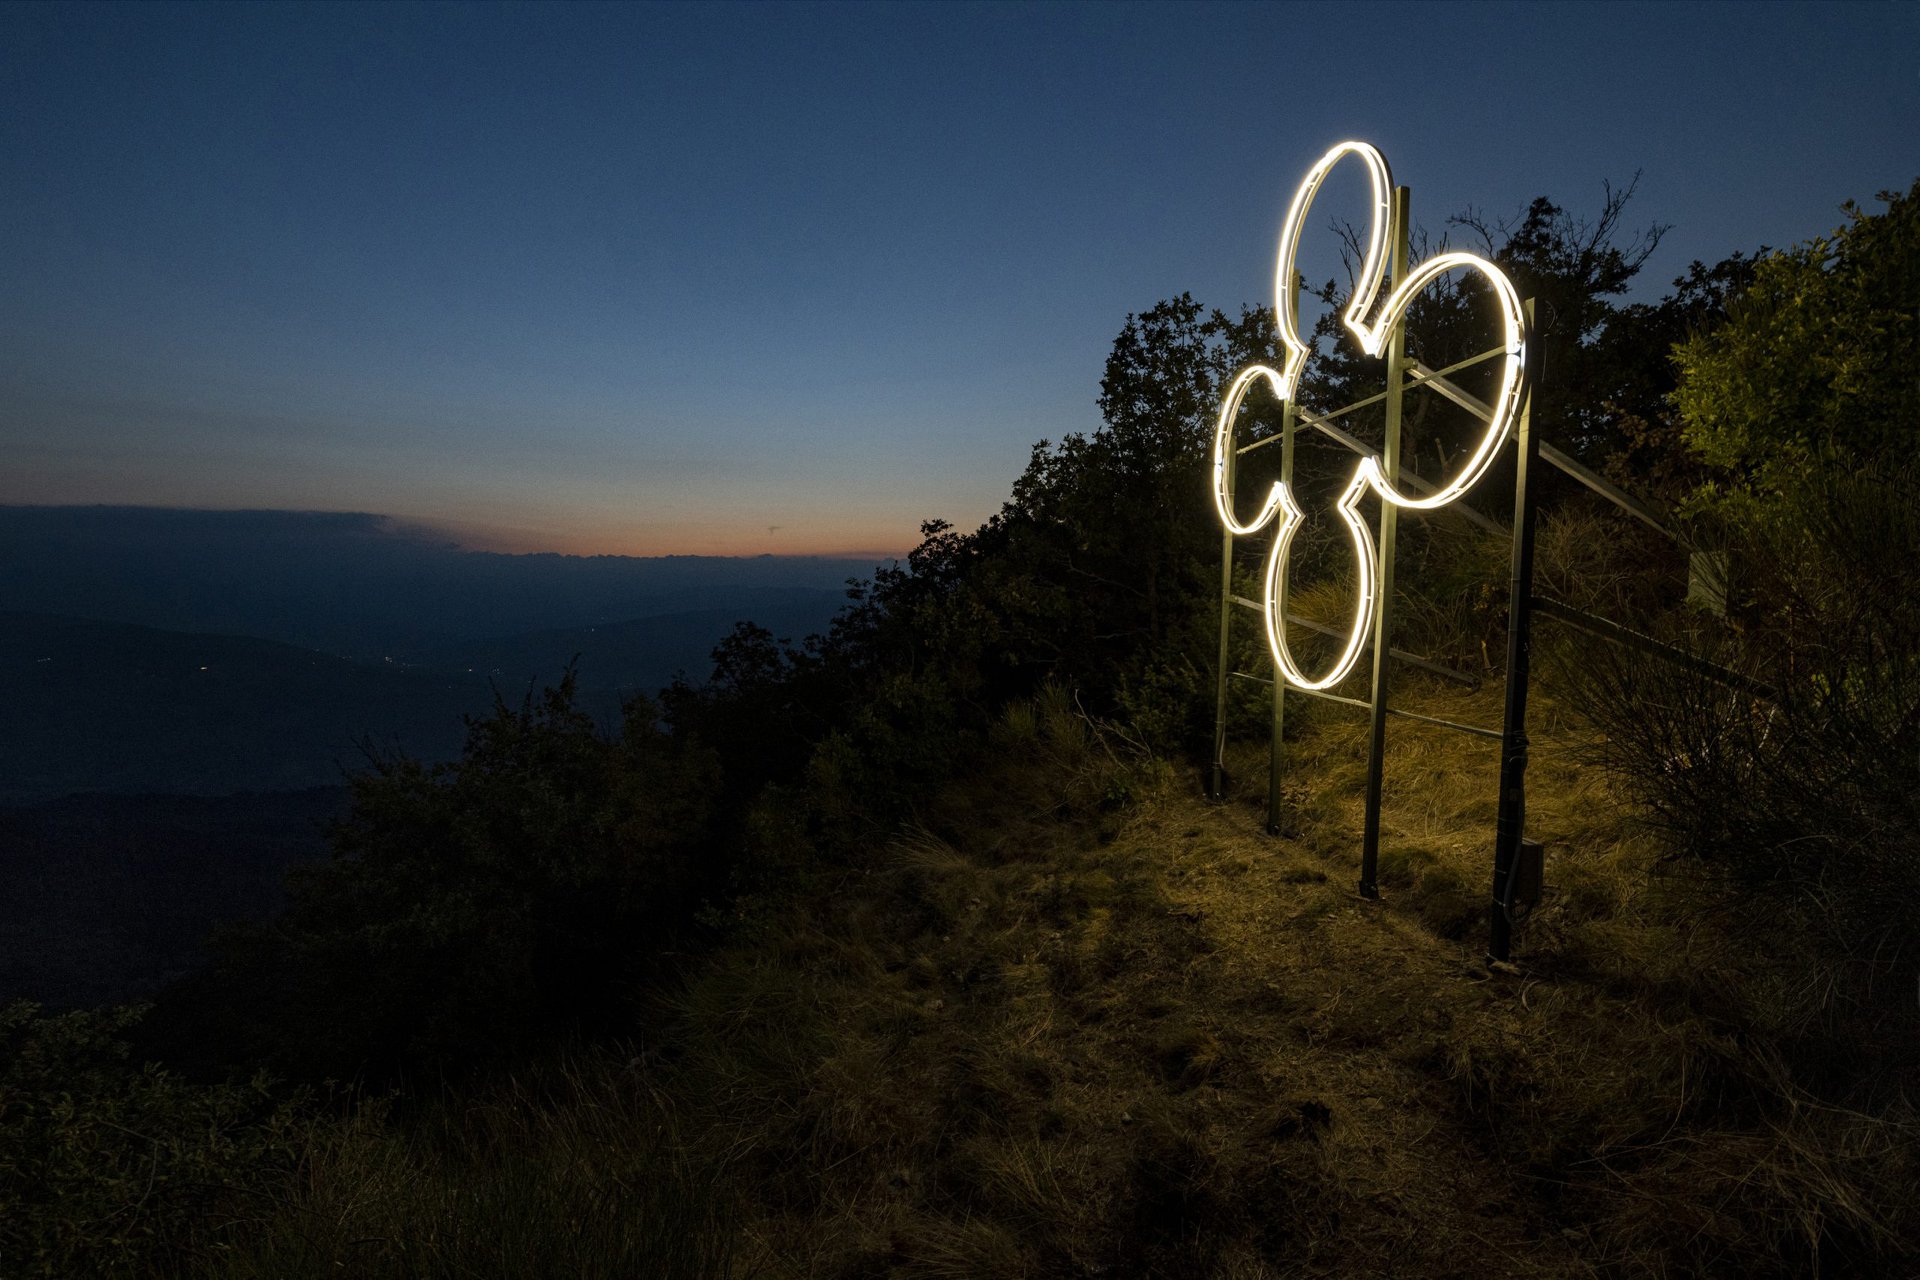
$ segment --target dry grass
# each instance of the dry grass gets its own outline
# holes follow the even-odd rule
[[[1396,720],[1390,727],[1380,901],[1356,896],[1364,726],[1357,711],[1320,707],[1289,719],[1290,837],[1266,836],[1264,797],[1247,785],[1219,806],[1056,692],[1005,715],[988,765],[947,789],[879,856],[805,900],[767,909],[678,999],[672,1035],[633,1057],[594,1055],[400,1126],[368,1111],[315,1138],[295,1186],[225,1269],[228,1275],[656,1275],[979,1280],[1083,1276],[1192,1278],[1914,1275],[1920,1122],[1908,1104],[1864,1114],[1824,1101],[1781,1049],[1799,999],[1754,946],[1652,871],[1656,850],[1580,757],[1584,734],[1543,697],[1535,718],[1530,830],[1549,841],[1548,894],[1519,937],[1519,964],[1490,971],[1482,959],[1494,786],[1494,744]],[[1501,694],[1408,685],[1397,705],[1492,725]],[[1234,776],[1265,779],[1264,747],[1243,745]]]
[[[1575,750],[1581,735],[1544,701],[1536,718],[1530,830],[1549,841],[1548,897],[1522,934],[1519,966],[1490,973],[1481,959],[1494,793],[1494,745],[1396,721],[1390,735],[1381,902],[1355,896],[1364,725],[1340,709],[1298,717],[1286,763],[1297,783],[1294,838],[1265,836],[1263,798],[1248,787],[1219,807],[1202,802],[1191,780],[1102,739],[1060,698],[1009,714],[992,768],[944,794],[880,867],[730,953],[688,994],[672,1088],[693,1100],[706,1147],[731,1163],[751,1207],[740,1234],[743,1273],[816,1277],[1907,1274],[1912,1266],[1914,1116],[1836,1113],[1798,1087],[1760,1031],[1766,1014],[1741,987],[1737,944],[1701,925],[1650,871],[1654,852]],[[1400,703],[1491,725],[1500,695],[1407,688]],[[1244,748],[1235,776],[1264,778],[1264,750]]]
[[[185,1264],[180,1274],[250,1280],[292,1280],[296,1277],[581,1277],[703,1280],[728,1274],[734,1247],[726,1185],[716,1167],[691,1165],[670,1104],[617,1054],[592,1050],[561,1064],[523,1070],[489,1088],[443,1098],[402,1123],[383,1105],[368,1102],[346,1115],[317,1118],[305,1129],[292,1177],[258,1186],[236,1205],[228,1242]]]

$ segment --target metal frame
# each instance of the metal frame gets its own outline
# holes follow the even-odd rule
[[[1539,343],[1530,341],[1515,437],[1517,447],[1505,709],[1499,730],[1399,710],[1388,705],[1390,664],[1411,665],[1476,688],[1479,680],[1392,646],[1395,553],[1399,507],[1383,501],[1376,549],[1379,605],[1372,626],[1373,662],[1367,700],[1289,686],[1281,679],[1230,670],[1232,611],[1263,606],[1233,592],[1234,534],[1223,533],[1220,620],[1211,794],[1224,798],[1227,694],[1229,678],[1267,684],[1271,689],[1267,831],[1278,835],[1284,825],[1281,758],[1287,692],[1366,709],[1370,719],[1359,894],[1376,899],[1386,720],[1391,715],[1501,742],[1488,958],[1505,961],[1511,950],[1516,864],[1525,827],[1525,778],[1530,746],[1525,726],[1534,610],[1624,632],[1623,628],[1554,602],[1536,601],[1532,593],[1536,506],[1532,480],[1538,462],[1544,459],[1664,533],[1675,536],[1650,508],[1536,438],[1532,428],[1532,399],[1539,382]],[[1227,457],[1229,491],[1239,456],[1278,442],[1282,450],[1280,481],[1292,485],[1297,431],[1302,422],[1364,457],[1373,451],[1336,425],[1337,419],[1384,402],[1385,428],[1380,460],[1382,471],[1407,489],[1426,494],[1435,489],[1402,467],[1399,444],[1406,391],[1430,389],[1485,421],[1493,419],[1490,406],[1450,382],[1449,375],[1507,354],[1498,347],[1437,370],[1406,357],[1404,315],[1393,327],[1383,353],[1387,363],[1387,389],[1323,415],[1286,403],[1280,433],[1231,450]],[[1389,279],[1396,284],[1409,270],[1410,191],[1398,186],[1392,200]],[[1461,501],[1439,508],[1492,532],[1501,526]],[[1286,622],[1332,632],[1287,610],[1287,582],[1277,583],[1275,607]],[[1531,330],[1534,306],[1530,299],[1524,305]]]
[[[1372,636],[1374,655],[1367,700],[1289,686],[1276,678],[1231,670],[1231,619],[1235,607],[1259,612],[1262,604],[1233,592],[1234,535],[1222,535],[1220,634],[1211,794],[1224,798],[1227,688],[1230,678],[1263,684],[1272,688],[1267,815],[1268,834],[1281,834],[1284,822],[1282,754],[1287,693],[1364,709],[1370,714],[1369,746],[1359,891],[1366,898],[1379,897],[1377,879],[1387,717],[1403,718],[1503,742],[1500,819],[1496,826],[1495,925],[1488,953],[1503,960],[1511,942],[1510,868],[1524,822],[1525,680],[1509,684],[1506,724],[1498,730],[1400,710],[1389,705],[1387,687],[1391,664],[1409,665],[1476,689],[1479,679],[1392,646],[1394,564],[1398,505],[1383,502],[1377,543],[1379,595]],[[1497,347],[1436,371],[1406,358],[1404,319],[1394,326],[1384,353],[1388,366],[1388,389],[1319,416],[1287,403],[1279,433],[1234,449],[1229,457],[1229,485],[1238,456],[1278,442],[1282,448],[1280,482],[1292,485],[1298,425],[1304,423],[1364,457],[1374,451],[1335,424],[1338,419],[1384,401],[1386,420],[1382,468],[1405,488],[1427,494],[1435,488],[1402,467],[1399,448],[1405,392],[1422,387],[1436,391],[1486,421],[1491,408],[1452,384],[1446,376],[1507,354]],[[1529,647],[1533,509],[1524,461],[1516,484],[1515,563],[1519,616],[1510,621],[1509,671],[1513,670],[1513,626],[1517,623],[1523,654]],[[1390,280],[1397,282],[1407,270],[1411,194],[1403,186],[1394,190]],[[1523,458],[1537,451],[1531,427],[1531,399],[1535,370],[1530,366],[1516,432]],[[1278,583],[1276,605],[1287,622],[1331,634],[1336,630],[1289,612],[1286,581]],[[1498,524],[1462,502],[1436,510],[1462,516],[1483,529],[1498,530]],[[1533,363],[1538,344],[1529,344],[1529,364]],[[1530,325],[1533,303],[1526,304]]]
[[[1535,472],[1543,460],[1676,543],[1692,546],[1652,505],[1613,485],[1536,435],[1532,423],[1533,398],[1541,379],[1539,343],[1528,342],[1520,413],[1514,435],[1517,457],[1512,539],[1506,680],[1502,727],[1498,730],[1400,710],[1387,704],[1390,663],[1412,666],[1477,689],[1479,679],[1392,646],[1393,571],[1399,507],[1383,501],[1377,542],[1379,601],[1372,634],[1373,664],[1367,700],[1290,686],[1277,678],[1230,670],[1232,610],[1262,610],[1261,603],[1233,593],[1234,534],[1223,534],[1219,655],[1211,795],[1224,799],[1227,689],[1231,678],[1271,687],[1267,831],[1279,835],[1283,826],[1281,754],[1288,692],[1368,710],[1370,728],[1359,893],[1376,899],[1386,720],[1391,715],[1501,742],[1488,949],[1489,961],[1506,961],[1510,956],[1525,830],[1525,775],[1531,752],[1526,727],[1535,612],[1766,699],[1772,691],[1743,676],[1603,618],[1533,592],[1536,517]],[[1362,456],[1373,452],[1335,422],[1362,408],[1384,402],[1386,423],[1380,466],[1404,488],[1427,495],[1435,488],[1402,467],[1399,452],[1404,393],[1424,387],[1488,422],[1492,407],[1450,381],[1449,375],[1506,354],[1498,347],[1437,370],[1406,358],[1404,316],[1386,344],[1387,389],[1322,415],[1286,404],[1280,433],[1233,449],[1228,457],[1229,490],[1237,457],[1277,442],[1282,446],[1281,482],[1292,485],[1297,429],[1304,423]],[[1407,271],[1411,193],[1402,186],[1393,192],[1390,279],[1396,283]],[[1489,531],[1502,531],[1498,524],[1462,501],[1437,509]],[[1285,622],[1336,635],[1336,629],[1299,617],[1287,610],[1287,582],[1277,584],[1276,607]],[[1524,303],[1530,331],[1535,303]]]

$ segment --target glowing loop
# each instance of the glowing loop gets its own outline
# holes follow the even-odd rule
[[[1241,536],[1257,533],[1282,514],[1263,577],[1265,630],[1278,673],[1287,683],[1306,690],[1325,690],[1346,677],[1357,662],[1378,607],[1377,555],[1371,533],[1356,508],[1368,489],[1401,508],[1429,510],[1448,505],[1473,487],[1484,475],[1511,434],[1520,407],[1527,333],[1519,296],[1506,276],[1488,260],[1461,252],[1442,253],[1412,269],[1369,320],[1384,281],[1391,222],[1391,174],[1382,153],[1367,143],[1344,142],[1329,150],[1308,173],[1294,197],[1281,233],[1275,276],[1277,330],[1286,355],[1282,371],[1258,364],[1241,372],[1229,386],[1212,441],[1215,510],[1230,534]],[[1283,403],[1293,400],[1311,348],[1300,336],[1293,281],[1300,234],[1318,188],[1332,168],[1348,154],[1361,159],[1371,182],[1371,214],[1364,256],[1342,321],[1368,355],[1377,357],[1414,298],[1448,272],[1470,268],[1484,275],[1500,308],[1504,324],[1502,369],[1486,432],[1454,477],[1423,498],[1403,493],[1374,454],[1361,458],[1335,509],[1349,530],[1358,566],[1357,598],[1352,623],[1340,656],[1326,673],[1314,679],[1301,672],[1287,644],[1278,601],[1293,540],[1304,517],[1286,484],[1275,482],[1254,518],[1238,519],[1230,480],[1234,423],[1248,390],[1263,379]]]

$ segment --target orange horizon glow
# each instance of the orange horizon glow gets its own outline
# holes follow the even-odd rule
[[[393,516],[396,525],[448,539],[464,550],[512,554],[556,554],[572,556],[621,556],[643,558],[670,556],[708,556],[747,558],[763,556],[888,560],[903,559],[920,538],[903,539],[892,531],[860,530],[849,533],[793,531],[728,525],[635,530],[631,527],[531,527],[422,516]]]
[[[763,556],[837,559],[904,560],[914,543],[898,549],[878,550],[829,540],[785,543],[770,540],[762,545],[716,539],[675,541],[646,538],[609,538],[591,533],[567,534],[511,529],[456,527],[440,521],[403,521],[409,526],[422,528],[444,536],[464,550],[508,554],[556,554],[581,557],[614,556],[641,558],[684,556],[755,558]]]

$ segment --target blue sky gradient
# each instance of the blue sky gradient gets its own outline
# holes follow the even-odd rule
[[[1430,230],[1469,204],[1501,216],[1546,193],[1577,213],[1597,209],[1603,180],[1642,175],[1636,219],[1674,224],[1645,281],[1655,294],[1692,259],[1803,240],[1837,225],[1841,205],[1920,175],[1920,5],[1059,6],[7,6],[0,22],[0,501],[376,511],[439,526],[482,548],[622,553],[902,552],[928,516],[971,526],[999,505],[1034,440],[1094,428],[1101,361],[1126,315],[1183,290],[1226,308],[1265,300],[1277,227],[1298,174],[1331,142],[1354,135],[1381,145]]]

